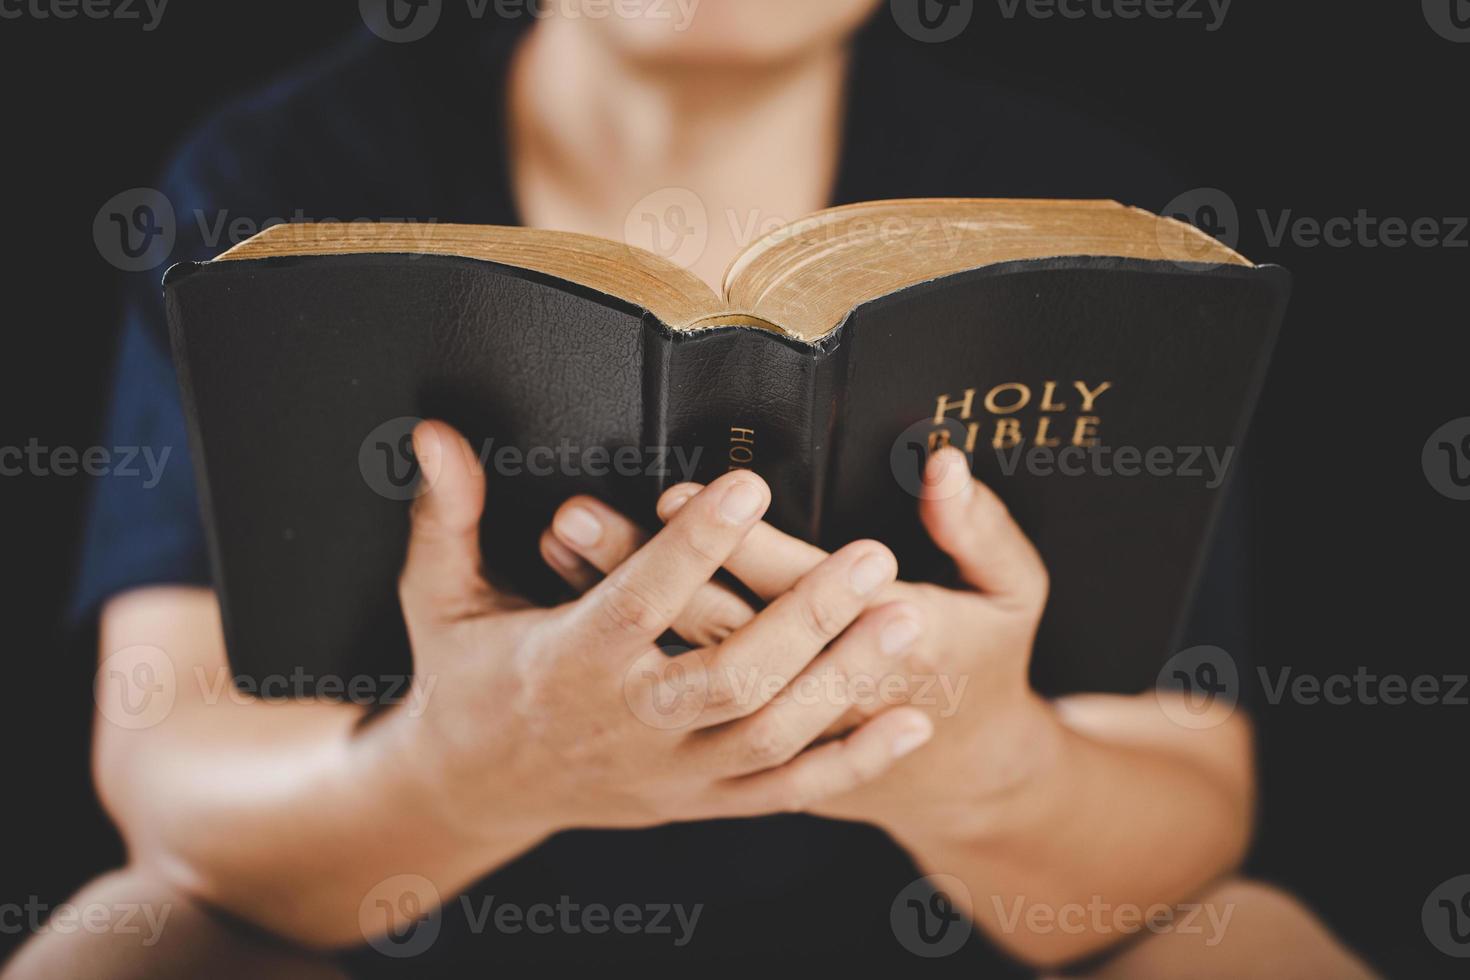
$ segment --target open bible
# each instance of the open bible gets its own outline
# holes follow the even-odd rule
[[[342,692],[344,678],[397,676],[412,667],[394,592],[417,474],[407,436],[418,418],[442,417],[467,435],[490,476],[482,543],[489,572],[542,602],[557,598],[555,577],[540,564],[535,542],[557,504],[574,493],[593,493],[652,526],[657,495],[678,481],[707,481],[734,466],[756,470],[773,486],[772,522],[827,548],[870,535],[895,548],[904,577],[946,582],[953,571],[921,531],[916,506],[923,458],[940,445],[959,445],[1033,538],[1052,572],[1053,589],[1033,666],[1041,690],[1137,690],[1148,685],[1176,642],[1290,289],[1283,269],[1255,265],[1190,225],[1105,201],[918,200],[865,203],[821,212],[757,240],[732,262],[719,293],[664,257],[620,243],[571,233],[431,223],[275,225],[210,262],[175,266],[164,279],[168,311],[232,665],[242,679],[291,674],[322,693]]]

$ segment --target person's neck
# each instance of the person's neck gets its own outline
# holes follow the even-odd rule
[[[702,208],[708,242],[695,258],[689,249],[672,257],[715,286],[729,260],[753,238],[828,204],[835,183],[842,124],[847,51],[837,44],[758,71],[732,66],[648,66],[619,55],[575,23],[552,18],[538,24],[523,43],[511,73],[510,111],[513,184],[522,218],[528,225],[583,232],[624,241],[629,229],[664,220],[668,204],[681,205],[680,218],[698,223],[687,190]],[[646,205],[652,217],[635,213]]]

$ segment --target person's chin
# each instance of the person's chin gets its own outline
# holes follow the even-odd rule
[[[626,59],[648,68],[689,68],[758,70],[798,59],[803,53],[842,42],[862,23],[864,11],[860,9],[838,22],[813,25],[810,31],[773,30],[764,20],[748,17],[696,17],[687,23],[639,18],[604,25],[608,40]]]
[[[748,43],[732,43],[730,39],[678,39],[671,41],[665,38],[618,38],[617,50],[626,61],[649,71],[683,71],[688,70],[760,72],[798,60],[809,48],[788,44],[772,43],[767,39],[753,39]]]

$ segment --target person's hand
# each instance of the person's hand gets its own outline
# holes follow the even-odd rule
[[[620,556],[619,566],[575,601],[553,609],[536,608],[491,586],[482,572],[479,532],[486,480],[469,445],[451,427],[430,421],[414,431],[414,447],[428,487],[416,502],[400,594],[414,657],[416,693],[425,707],[420,717],[401,712],[386,721],[403,727],[417,764],[431,775],[432,798],[464,826],[536,840],[556,830],[584,826],[618,827],[806,809],[872,780],[933,734],[926,714],[907,706],[877,713],[842,739],[806,750],[846,709],[839,703],[771,702],[797,676],[822,681],[862,673],[880,676],[906,667],[883,643],[896,629],[912,638],[914,610],[905,604],[873,604],[897,574],[894,556],[877,542],[856,542],[790,576],[770,606],[693,650],[670,656],[653,644],[709,587],[709,579],[738,551],[769,505],[769,489],[754,473],[732,473],[690,495],[660,533]],[[740,688],[734,681],[750,676],[768,680],[754,691]]]
[[[913,608],[926,627],[904,660],[910,670],[904,681],[850,700],[835,729],[856,724],[897,702],[921,707],[938,721],[938,733],[932,744],[881,779],[812,806],[817,813],[889,824],[903,822],[922,809],[925,822],[944,822],[951,816],[971,823],[976,809],[996,803],[1047,763],[1061,741],[1055,711],[1029,687],[1030,651],[1047,595],[1048,577],[1038,554],[995,494],[972,477],[963,453],[946,449],[930,458],[918,507],[925,527],[935,543],[953,559],[967,588],[954,590],[927,584],[896,582],[886,587],[879,600]],[[541,540],[544,559],[576,588],[595,588],[602,574],[615,573],[646,539],[635,524],[594,499],[582,497],[566,502]],[[762,600],[776,603],[800,579],[829,559],[825,552],[763,523],[750,531],[724,567]],[[714,581],[701,586],[673,627],[682,635],[707,643],[740,628],[760,615],[734,591]],[[668,490],[658,504],[661,519],[672,521],[703,491],[688,483]]]
[[[1029,660],[1049,584],[1037,552],[995,495],[972,478],[962,453],[946,449],[929,460],[918,508],[929,535],[953,560],[964,585],[956,590],[895,581],[877,599],[913,608],[925,628],[907,659],[908,685],[895,693],[932,715],[936,729],[932,741],[876,778],[809,805],[816,815],[872,823],[886,831],[926,874],[951,875],[962,887],[949,890],[951,900],[1002,948],[1033,965],[1055,965],[1093,953],[1119,938],[1115,929],[1035,930],[1014,928],[1022,909],[1079,907],[1099,897],[1140,907],[1181,902],[1235,865],[1249,840],[1252,786],[1249,725],[1239,715],[1201,730],[1179,728],[1153,690],[1133,696],[1083,695],[1046,702],[1028,686]],[[565,504],[542,539],[542,556],[576,586],[596,588],[600,573],[616,575],[644,539],[638,528],[598,502],[581,497]],[[761,600],[779,603],[786,587],[828,559],[823,551],[762,525],[751,530],[724,566]],[[704,585],[674,626],[688,635],[716,637],[761,615],[716,582]],[[660,502],[661,517],[675,522],[701,491],[685,485],[669,490]],[[861,713],[841,716],[847,725],[890,701],[847,698]]]

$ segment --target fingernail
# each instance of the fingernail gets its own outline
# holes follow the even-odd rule
[[[416,457],[433,451],[437,444],[437,440],[433,439],[431,427],[421,420],[414,427],[410,435],[412,448]]]
[[[696,487],[691,487],[676,492],[672,492],[665,497],[662,508],[663,513],[666,518],[670,518],[680,510],[699,492],[700,488]]]
[[[544,542],[544,548],[547,558],[559,569],[570,572],[576,570],[579,566],[579,558],[563,544],[553,536],[548,536]]]
[[[891,750],[894,758],[900,758],[914,751],[929,741],[933,733],[933,725],[926,720],[922,723],[915,723],[898,734],[892,743]]]
[[[853,589],[861,595],[869,595],[886,583],[890,577],[892,565],[884,555],[872,554],[863,558],[854,565],[849,573],[850,583]]]
[[[719,505],[720,516],[730,524],[742,524],[753,520],[765,505],[765,495],[754,485],[743,480],[736,483],[726,491]]]
[[[920,632],[919,623],[910,618],[903,618],[889,624],[880,632],[880,649],[886,655],[893,656],[903,653],[914,643]]]
[[[972,488],[972,479],[967,458],[958,448],[948,447],[935,454],[924,474],[924,484],[928,495],[937,499],[966,497]]]
[[[943,481],[948,472],[950,464],[950,454],[942,450],[931,455],[922,475],[922,482],[931,487],[940,485]]]
[[[961,500],[968,498],[974,491],[974,477],[967,466],[961,466],[956,478],[958,484],[955,489],[955,496]]]
[[[596,545],[602,535],[602,525],[595,515],[585,508],[574,507],[565,510],[558,514],[554,522],[555,533],[577,546],[587,548]]]

